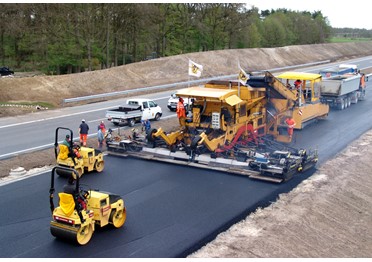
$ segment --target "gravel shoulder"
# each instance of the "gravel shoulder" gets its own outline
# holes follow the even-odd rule
[[[365,258],[372,257],[372,182],[371,178],[372,162],[372,131],[369,131],[338,154],[335,158],[324,163],[312,177],[304,181],[289,193],[281,194],[276,202],[264,209],[259,209],[242,221],[234,225],[228,230],[217,236],[215,240],[188,257],[191,258],[263,258],[287,258]]]

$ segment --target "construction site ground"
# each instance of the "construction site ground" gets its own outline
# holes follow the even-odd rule
[[[372,131],[369,131],[351,144],[334,158],[321,165],[313,176],[288,193],[282,194],[276,202],[265,208],[257,210],[242,221],[236,224],[207,245],[189,256],[195,258],[218,257],[224,258],[235,257],[264,257],[268,258],[299,257],[327,258],[332,257],[372,257],[372,184],[371,179],[372,161]],[[237,72],[235,63],[239,53],[244,53],[239,62],[246,68],[252,68],[252,71],[289,65],[329,59],[333,60],[351,58],[372,53],[372,44],[314,45],[309,53],[310,47],[287,47],[276,49],[252,49],[243,51],[235,50],[216,51],[205,54],[198,53],[159,59],[101,71],[55,77],[47,76],[20,77],[1,79],[0,101],[14,102],[21,101],[48,101],[57,107],[61,106],[60,97],[66,98],[105,92],[111,87],[110,92],[147,85],[162,84],[187,80],[187,74],[183,75],[179,72],[180,62],[187,65],[188,58],[205,65],[206,76],[233,74]],[[0,161],[0,177],[7,180],[10,170],[20,166],[25,168],[29,174],[34,174],[33,169],[55,165],[53,148],[37,152],[25,154],[9,159]],[[34,108],[10,107],[1,111],[1,117],[30,113]],[[160,126],[166,130],[172,130],[177,124],[177,118],[172,118],[153,123],[155,128]],[[88,141],[89,146],[96,147],[96,138]],[[104,83],[108,78],[110,83]]]

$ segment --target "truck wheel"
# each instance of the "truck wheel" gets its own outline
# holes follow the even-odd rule
[[[158,121],[159,121],[161,116],[158,112],[155,116],[155,120]]]
[[[350,107],[351,105],[351,98],[349,97],[347,97],[346,101],[347,99],[347,107]]]
[[[128,121],[128,125],[131,127],[133,127],[135,124],[135,120],[133,119],[129,119]]]
[[[345,101],[343,100],[338,104],[337,105],[337,109],[339,110],[343,110],[345,107]]]

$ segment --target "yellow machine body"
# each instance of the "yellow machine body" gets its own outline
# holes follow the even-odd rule
[[[288,72],[276,77],[266,71],[264,76],[256,78],[250,86],[249,80],[246,85],[241,85],[239,81],[212,81],[201,87],[192,87],[179,90],[175,96],[194,99],[191,109],[192,116],[184,119],[180,130],[166,135],[161,128],[151,135],[155,137],[161,137],[170,147],[181,140],[187,145],[195,145],[197,139],[197,145],[204,144],[210,151],[215,152],[218,148],[230,145],[234,140],[267,135],[272,135],[277,141],[291,143],[291,139],[288,135],[279,133],[280,128],[286,128],[285,119],[292,116],[296,122],[295,129],[301,129],[308,123],[313,120],[324,118],[328,115],[329,106],[320,102],[320,89],[321,75],[295,72]],[[302,82],[301,88],[297,90],[289,87],[299,78]],[[194,133],[200,133],[196,139]]]
[[[96,191],[90,191],[86,200],[87,202],[87,209],[81,211],[82,217],[85,221],[82,223],[78,213],[74,199],[71,194],[59,193],[59,206],[54,209],[52,216],[52,220],[50,223],[50,229],[53,236],[83,245],[87,244],[91,238],[95,229],[95,225],[103,227],[111,223],[115,228],[119,228],[123,226],[126,220],[126,210],[123,199],[119,196]]]
[[[98,172],[102,172],[104,168],[104,164],[103,153],[92,148],[88,147],[81,147],[77,150],[81,157],[80,158],[76,157],[73,160],[72,157],[68,156],[69,150],[67,146],[63,144],[59,144],[59,152],[57,158],[57,164],[66,167],[73,168],[78,171],[80,176],[87,172],[97,171]],[[64,176],[69,176],[69,174],[64,174],[64,170],[57,170],[57,174]]]

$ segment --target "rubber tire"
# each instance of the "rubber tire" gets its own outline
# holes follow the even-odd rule
[[[343,99],[340,104],[337,105],[337,109],[340,110],[346,109],[345,108],[345,102]]]
[[[161,117],[162,116],[158,113],[156,114],[154,119],[156,120],[154,121],[159,121]]]
[[[76,240],[79,245],[84,245],[88,243],[92,237],[93,233],[93,229],[91,224],[87,224],[89,225],[81,226],[80,229],[77,231]]]
[[[129,119],[128,121],[128,125],[131,127],[133,127],[135,124],[136,123],[134,119]]]
[[[153,128],[151,129],[150,129],[146,137],[149,142],[153,142],[155,141],[155,137],[154,139],[153,134],[157,132],[157,129]]]
[[[110,217],[109,221],[110,221],[115,228],[119,228],[123,226],[126,220],[126,210],[125,208],[122,210],[117,210],[115,209],[111,210]]]
[[[104,161],[98,161],[98,159],[95,163],[94,169],[98,172],[102,172],[104,169]]]

